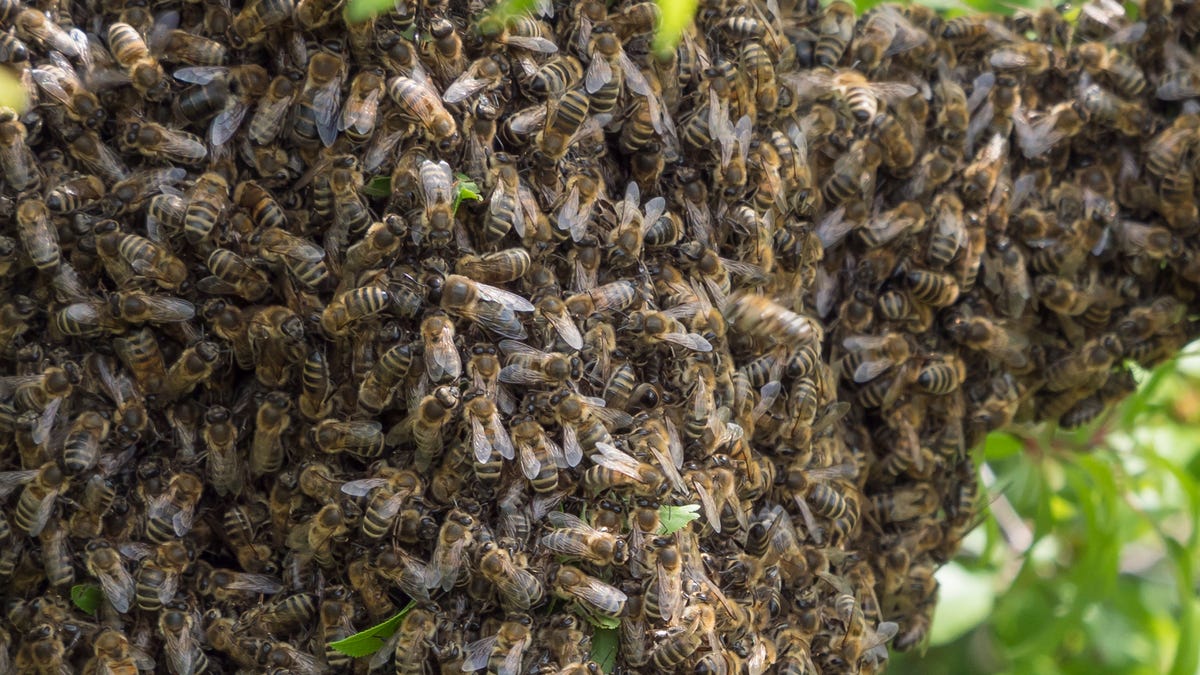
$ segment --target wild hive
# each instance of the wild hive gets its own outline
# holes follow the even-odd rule
[[[0,672],[349,672],[384,666],[400,672],[589,672],[595,625],[620,634],[614,668],[623,672],[879,672],[888,652],[921,644],[937,597],[936,567],[950,558],[978,513],[971,449],[987,431],[1024,419],[1082,425],[1133,388],[1125,363],[1158,364],[1195,335],[1197,110],[1195,43],[1200,5],[1147,3],[1134,19],[1112,0],[1085,5],[1074,23],[1052,10],[946,20],[919,6],[882,5],[857,17],[850,5],[706,4],[675,50],[654,54],[655,4],[538,2],[525,14],[473,2],[406,4],[365,22],[346,22],[338,3],[254,0],[235,11],[225,3],[0,6],[0,58],[25,81],[34,106],[0,115],[3,194],[0,417],[4,431],[0,571],[5,602]],[[328,644],[393,616],[411,599],[392,641],[373,658],[353,660]],[[104,599],[95,618],[67,597],[95,585]],[[662,516],[690,504],[704,517],[677,530]]]

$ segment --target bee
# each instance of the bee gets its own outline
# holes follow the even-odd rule
[[[376,415],[390,404],[396,386],[402,382],[408,374],[420,350],[418,346],[411,344],[397,344],[384,353],[363,379],[358,391],[358,408],[360,412],[370,415]],[[326,382],[321,394],[324,400],[328,393],[328,382]],[[332,404],[327,401],[324,405],[328,407]],[[314,414],[313,420],[321,416]]]
[[[142,120],[131,122],[126,126],[123,141],[144,156],[156,160],[163,160],[190,165],[198,165],[208,157],[207,147],[200,138],[190,133],[172,129],[156,123]]]
[[[416,607],[407,613],[399,626],[392,655],[394,655],[397,675],[416,675],[423,672],[429,655],[430,647],[434,643],[438,630],[437,617],[430,611],[420,607]]]
[[[543,598],[543,589],[540,581],[531,573],[518,564],[511,553],[494,542],[487,542],[480,549],[479,571],[483,577],[496,588],[502,604],[507,611],[524,611],[537,604]]]
[[[650,344],[665,343],[676,345],[698,352],[712,352],[712,346],[703,336],[685,331],[680,323],[666,314],[647,310],[638,310],[631,313],[621,330],[631,333]]]
[[[163,640],[163,650],[173,672],[181,674],[203,672],[208,664],[207,657],[200,648],[198,639],[199,629],[199,618],[185,601],[174,601],[164,606],[158,615],[157,621],[158,631]]]
[[[313,146],[319,141],[326,147],[332,146],[338,134],[338,113],[340,105],[340,88],[346,75],[347,65],[342,57],[323,51],[313,55],[308,65],[307,76],[296,101],[296,111],[291,132],[293,139],[302,146]],[[261,0],[267,2],[274,0]]]
[[[106,144],[96,132],[78,126],[67,128],[63,133],[69,154],[87,170],[113,182],[129,179],[129,170],[119,155]],[[13,185],[23,185],[30,189],[40,182],[41,174],[38,170],[29,171],[38,164],[32,161],[28,164],[17,164],[33,157],[24,141],[27,132],[14,115],[9,120],[9,113],[0,110],[0,166],[4,171],[5,178]],[[118,192],[115,185],[111,193]]]
[[[1014,367],[1020,368],[1028,362],[1025,353],[1028,344],[1027,339],[1021,334],[1013,331],[1002,325],[984,317],[955,315],[949,318],[946,327],[948,335],[957,342],[971,349],[980,350]]]
[[[198,67],[213,66],[220,66],[226,61],[226,48],[221,42],[182,30],[172,29],[163,40],[161,57],[163,61],[178,62]]]
[[[423,207],[414,236],[418,233],[423,237],[428,237],[430,244],[436,247],[448,246],[453,236],[454,218],[453,208],[454,194],[454,175],[446,161],[435,162],[425,159],[419,166],[418,173],[423,201]],[[414,237],[419,243],[421,238]]]
[[[347,291],[335,297],[323,310],[320,317],[321,328],[330,336],[343,336],[347,334],[354,323],[383,311],[391,302],[392,296],[384,287],[368,286]]]
[[[528,300],[512,293],[470,279],[460,275],[450,275],[445,278],[440,304],[442,309],[452,315],[467,319],[490,331],[514,340],[523,340],[528,336],[515,313],[522,312],[533,312],[535,308]]]
[[[540,424],[531,416],[521,415],[510,418],[511,440],[519,459],[520,467],[536,493],[547,494],[554,492],[559,484],[558,468],[568,465],[562,450],[548,436]]]
[[[214,147],[223,145],[232,139],[241,125],[250,106],[269,89],[270,81],[266,70],[254,63],[227,68],[216,66],[200,66],[184,68],[176,71],[173,76],[182,81],[200,85],[183,93],[173,104],[179,118],[196,123],[212,118],[208,128],[207,138]]]
[[[154,102],[163,101],[170,93],[169,81],[161,65],[151,52],[141,35],[134,27],[126,23],[117,22],[110,25],[107,36],[110,50],[120,66],[129,76],[132,84],[139,94]]]
[[[629,597],[618,589],[569,565],[562,565],[548,572],[547,582],[557,597],[572,604],[585,616],[619,618],[624,614]]]
[[[254,434],[252,438],[249,456],[249,466],[252,477],[256,478],[263,475],[277,473],[282,466],[284,451],[283,444],[283,436],[291,424],[290,412],[292,405],[291,397],[279,391],[268,394],[260,401],[256,415]]]
[[[57,521],[52,521],[39,535],[43,552],[41,556],[46,578],[50,585],[54,587],[62,587],[72,585],[75,580],[75,570],[72,564],[72,556],[67,547],[67,537],[68,531]]]
[[[37,537],[50,522],[58,496],[68,487],[68,478],[55,462],[48,462],[37,469],[0,473],[0,493],[7,494],[20,485],[25,484],[19,496],[13,519],[13,523],[32,537]]]
[[[194,521],[195,511],[199,503],[204,487],[203,481],[194,475],[187,473],[177,473],[172,476],[162,494],[155,496],[147,506],[145,529],[146,536],[156,544],[162,544],[184,536],[191,530]]]
[[[461,402],[461,393],[456,387],[443,385],[438,387],[433,393],[424,397],[411,408],[410,419],[398,425],[396,429],[403,429],[407,426],[416,444],[415,464],[421,470],[426,470],[442,447],[441,443],[444,429]]]
[[[231,45],[236,49],[244,49],[248,45],[261,43],[273,34],[272,30],[290,18],[295,10],[294,2],[290,0],[251,0],[233,17],[227,35]]]
[[[1087,341],[1080,347],[1078,352],[1067,355],[1046,365],[1046,390],[1057,392],[1081,386],[1096,377],[1105,375],[1115,361],[1123,356],[1125,349],[1121,339],[1114,333],[1108,333]]]
[[[325,262],[325,251],[308,240],[296,236],[281,228],[270,228],[254,235],[250,244],[257,246],[258,253],[266,261],[284,265],[297,281],[310,288],[317,288],[329,275],[329,269]]]
[[[499,381],[512,384],[561,386],[578,378],[582,372],[582,362],[577,355],[544,352],[515,340],[502,340],[499,345],[501,350],[506,354],[507,364],[499,373]]]
[[[599,452],[590,457],[597,466],[590,467],[583,473],[582,484],[589,494],[596,494],[611,489],[622,490],[631,489],[640,496],[655,496],[670,489],[671,485],[665,474],[665,469],[640,461],[608,442],[597,442],[595,447]]]
[[[63,444],[63,467],[67,474],[77,475],[92,468],[96,465],[100,450],[107,440],[111,429],[110,421],[106,417],[95,411],[85,411],[74,420]]]
[[[247,135],[250,140],[262,146],[271,144],[283,128],[285,119],[292,106],[293,101],[301,90],[306,75],[299,71],[289,71],[273,77],[264,94],[257,102],[257,107],[247,127]],[[273,0],[259,0],[264,2]]]
[[[425,84],[403,76],[396,76],[387,81],[387,93],[401,110],[414,121],[420,123],[428,138],[444,150],[454,146],[458,142],[459,134],[454,118],[446,111],[438,95]]]
[[[572,556],[599,566],[623,565],[628,563],[630,555],[629,548],[625,540],[618,535],[608,531],[596,529],[578,517],[561,511],[552,511],[546,514],[547,519],[556,529],[541,538],[541,544],[551,550],[563,555]]]
[[[558,46],[546,36],[554,34],[552,30],[542,22],[529,16],[520,15],[506,16],[499,11],[482,16],[476,27],[480,36],[487,42],[523,49],[533,52],[552,54],[558,52]]]
[[[380,100],[384,94],[385,84],[382,69],[367,69],[359,72],[351,82],[350,90],[339,117],[337,130],[344,132],[355,142],[366,142],[375,130]]]
[[[822,341],[823,331],[816,321],[787,309],[765,296],[747,293],[735,293],[728,298],[724,307],[724,313],[730,326],[742,332],[759,335],[776,342],[803,345]]]
[[[313,426],[310,432],[310,436],[314,445],[323,452],[331,454],[343,452],[367,459],[377,457],[383,453],[384,439],[381,423],[374,421],[344,421],[333,419],[325,419]]]
[[[96,130],[108,120],[108,114],[95,93],[88,89],[78,76],[73,66],[58,52],[50,52],[50,63],[33,68],[32,77],[42,91],[64,108],[69,118],[92,130]]]
[[[1068,58],[1068,65],[1076,65],[1094,77],[1103,76],[1119,95],[1128,98],[1137,98],[1147,90],[1147,81],[1144,73],[1135,60],[1102,42],[1087,42],[1073,47]]]
[[[531,264],[528,252],[522,248],[513,248],[480,255],[467,254],[458,259],[455,270],[458,274],[483,283],[493,284],[510,282],[523,277],[529,272]]]
[[[1121,246],[1126,255],[1133,256],[1144,256],[1152,260],[1159,260],[1178,257],[1181,253],[1183,247],[1178,239],[1169,229],[1159,226],[1147,225],[1130,221],[1122,221],[1115,231],[1118,245]]]
[[[836,67],[841,60],[854,34],[856,20],[854,6],[849,3],[838,0],[826,6],[817,26],[817,40],[813,54],[814,62],[820,66],[830,68]]]
[[[529,78],[526,87],[530,92],[540,98],[552,98],[561,96],[573,88],[584,78],[584,67],[577,58],[568,54],[559,54],[545,61]]]
[[[127,613],[134,604],[135,594],[135,583],[125,566],[124,562],[114,546],[103,540],[94,540],[86,546],[85,563],[88,573],[98,581],[105,598],[118,613]]]
[[[45,200],[47,206],[53,214],[58,215],[87,210],[93,205],[98,203],[106,196],[106,189],[103,182],[98,177],[91,175],[81,175],[63,180],[47,193]]]
[[[582,243],[588,235],[590,222],[597,204],[603,195],[603,182],[593,173],[586,171],[571,176],[567,179],[565,191],[555,206],[555,224],[559,231],[570,233],[573,242]]]
[[[45,201],[38,199],[28,199],[20,202],[17,208],[16,219],[18,233],[22,244],[34,267],[40,271],[54,271],[61,262],[61,250],[59,245],[57,229],[50,223],[51,214]]]
[[[431,589],[439,587],[448,592],[456,584],[463,569],[463,564],[475,542],[474,532],[477,525],[476,518],[456,507],[450,511],[440,529],[426,581],[426,587]]]
[[[174,599],[183,575],[192,565],[193,557],[186,545],[178,541],[162,543],[156,548],[152,558],[143,560],[135,578],[135,598],[138,607],[146,611],[157,611]]]
[[[289,547],[307,559],[314,560],[321,568],[331,568],[335,563],[335,542],[344,540],[349,530],[346,513],[338,503],[329,503],[292,530],[289,534],[287,542]]]
[[[209,341],[201,341],[183,351],[167,371],[163,384],[162,393],[165,400],[175,400],[190,393],[202,382],[206,381],[211,375],[220,356],[219,346]]]

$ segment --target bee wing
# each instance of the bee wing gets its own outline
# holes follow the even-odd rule
[[[541,463],[534,452],[532,445],[526,443],[522,443],[519,448],[518,458],[521,469],[524,475],[530,480],[536,478],[541,469]]]
[[[325,147],[331,147],[337,138],[338,132],[338,118],[340,78],[335,78],[334,82],[318,91],[313,98],[314,119],[322,142]]]
[[[512,646],[509,650],[501,666],[497,671],[497,675],[518,675],[521,671],[521,664],[524,654],[532,640],[532,636],[527,634],[522,640]],[[523,570],[515,570],[518,572],[523,572]]]
[[[508,432],[505,428],[498,416],[494,415],[489,420],[488,425],[492,433],[492,445],[501,455],[504,459],[509,460],[513,459],[515,452],[513,444]]]
[[[705,515],[707,521],[714,531],[719,534],[721,531],[720,511],[716,504],[714,497],[701,482],[693,480],[692,484],[695,489]]]
[[[525,134],[532,133],[543,128],[547,114],[548,106],[538,105],[521,110],[516,113],[510,118],[509,123],[510,128],[515,132],[519,134]]]
[[[133,579],[125,569],[123,564],[117,564],[114,569],[101,571],[97,576],[97,580],[105,597],[113,607],[120,613],[127,613],[132,606],[135,594],[135,585]]]
[[[570,467],[576,466],[583,456],[583,449],[579,442],[576,428],[571,424],[562,424],[563,437],[562,456]]]
[[[523,342],[515,340],[506,339],[500,341],[498,345],[501,351],[507,356],[513,354],[526,354],[539,357],[548,355],[547,352],[536,348]]]
[[[644,207],[644,228],[648,228],[658,220],[666,210],[666,199],[660,196],[647,201]]]
[[[552,525],[557,528],[564,529],[578,529],[590,534],[599,532],[588,523],[581,518],[573,514],[562,511],[551,511],[546,514],[546,520]]]
[[[660,616],[670,624],[676,621],[682,608],[682,576],[667,571],[659,561],[656,566],[656,582],[658,587]]]
[[[604,58],[599,55],[593,55],[590,61],[585,77],[585,88],[588,94],[594,94],[612,79],[613,73],[611,64]]]
[[[592,461],[599,465],[640,481],[641,475],[639,470],[641,463],[634,458],[608,443],[601,442],[596,444],[596,448],[600,452],[590,456]]]
[[[197,162],[204,160],[207,155],[207,148],[205,144],[192,135],[179,132],[171,132],[164,135],[165,141],[160,148],[166,153]]]
[[[711,344],[701,335],[694,333],[665,333],[658,336],[663,341],[678,345],[694,351],[703,352],[711,352],[713,348]]]
[[[603,407],[603,399],[597,399],[589,403],[590,407],[590,413],[594,416],[608,429],[618,429],[627,428],[633,425],[634,421],[633,417],[625,411]],[[589,396],[584,398],[589,401]]]
[[[30,481],[37,473],[36,469],[24,470],[0,472],[0,499],[6,498],[9,495],[17,488],[22,486]]]
[[[292,97],[286,97],[276,100],[270,101],[264,104],[260,104],[256,110],[251,127],[250,139],[261,146],[271,143],[280,126],[281,121],[290,109]]]
[[[388,479],[384,478],[367,478],[347,482],[342,485],[340,489],[342,493],[356,497],[361,497],[365,496],[373,489],[384,486],[388,484]]]
[[[441,98],[447,103],[456,103],[464,100],[486,88],[491,82],[490,80],[474,77],[472,73],[468,71],[459,76],[446,90]]]
[[[284,586],[278,579],[264,574],[248,573],[237,573],[225,588],[232,590],[266,594],[274,594],[283,590]]]
[[[174,322],[191,320],[195,315],[195,308],[193,304],[180,298],[174,297],[148,295],[143,297],[150,310],[150,320],[158,322]]]
[[[182,674],[187,673],[193,673],[198,649],[194,631],[186,627],[180,631],[164,630],[159,631],[163,638],[163,645],[165,654],[173,672]]]
[[[516,294],[485,284],[476,282],[479,296],[483,299],[498,303],[517,312],[533,312],[535,309],[534,305],[524,298]]]
[[[181,537],[185,536],[190,530],[192,526],[194,517],[194,506],[178,509],[172,516],[172,522],[175,533]]]
[[[426,356],[437,368],[430,368],[431,372],[438,370],[454,380],[461,374],[461,358],[453,342],[454,334],[452,325],[448,322],[443,325],[443,328],[434,344],[426,352]]]
[[[618,612],[623,603],[627,602],[628,598],[622,591],[595,578],[588,576],[583,583],[573,586],[568,590],[571,594],[605,614],[612,615]]]
[[[1156,90],[1156,95],[1160,100],[1173,101],[1183,100],[1200,96],[1200,75],[1189,73],[1185,77],[1178,74],[1173,77],[1165,77]]]
[[[828,405],[820,415],[819,419],[814,422],[812,429],[814,434],[819,434],[846,415],[852,409],[847,401],[840,401]]]
[[[656,448],[651,448],[650,453],[659,465],[663,473],[667,478],[676,492],[680,494],[687,494],[687,489],[682,477],[675,465],[671,457]]]
[[[461,668],[463,672],[474,672],[486,668],[495,644],[500,635],[494,635],[466,644],[463,649],[463,660]]]
[[[650,85],[639,68],[622,49],[618,56],[618,63],[624,74],[626,87],[637,94],[646,97],[652,97],[654,93]]]
[[[157,595],[161,603],[167,604],[174,598],[179,587],[180,578],[178,574],[171,573],[167,575],[158,589]]]
[[[215,147],[220,147],[232,139],[241,125],[249,108],[247,104],[233,100],[211,121],[209,129],[209,143]]]
[[[590,213],[590,208],[586,213],[581,210],[580,195],[578,186],[573,184],[570,189],[566,198],[555,214],[556,225],[560,231],[569,231],[574,242],[580,242],[586,234],[587,218]]]
[[[31,433],[31,438],[33,442],[39,445],[46,443],[48,440],[59,410],[64,399],[60,397],[50,401],[42,412],[38,417],[38,420]]]
[[[367,93],[357,107],[351,107],[348,102],[344,107],[339,126],[339,130],[352,129],[361,134],[365,134],[371,131],[375,124],[377,117],[379,105],[383,92],[382,88],[377,87]]]
[[[44,92],[63,105],[69,105],[71,101],[71,96],[64,87],[64,82],[70,83],[70,77],[67,72],[53,65],[44,65],[33,69],[31,75],[37,85]]]
[[[993,51],[989,57],[989,64],[994,68],[1004,70],[1020,69],[1037,64],[1037,59],[1033,55],[1017,49],[1002,48]]]
[[[684,447],[681,438],[675,425],[669,418],[664,417],[663,422],[667,432],[668,448],[671,463],[676,470],[682,468],[684,460]]]
[[[503,367],[499,374],[499,381],[510,384],[537,385],[552,384],[553,380],[549,379],[541,372],[516,364]]]
[[[583,337],[578,328],[571,318],[564,312],[542,314],[567,345],[576,350],[582,349],[583,345]]]
[[[176,70],[172,75],[178,80],[194,84],[207,84],[228,73],[228,68],[221,66],[198,66],[194,67],[187,67]]]
[[[492,448],[482,421],[476,416],[470,414],[471,443],[476,461],[481,464],[487,462],[491,455]]]
[[[515,36],[511,35],[504,40],[506,44],[535,52],[547,54],[557,53],[559,47],[548,38],[538,37]]]

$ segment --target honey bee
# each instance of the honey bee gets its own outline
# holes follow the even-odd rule
[[[86,548],[85,562],[88,573],[98,581],[105,598],[118,613],[127,613],[133,605],[135,594],[135,583],[115,547],[103,540],[89,542]]]
[[[515,340],[523,340],[528,336],[515,313],[522,312],[533,312],[535,308],[529,301],[515,294],[470,279],[460,275],[448,275],[445,280],[440,304],[443,310],[454,316],[460,316],[500,335]]]
[[[384,287],[368,286],[347,291],[334,298],[321,313],[320,322],[324,331],[330,336],[342,336],[347,334],[354,323],[383,311],[391,301],[391,295]]]
[[[526,611],[541,600],[543,593],[541,582],[532,573],[518,565],[513,556],[505,549],[493,542],[487,542],[480,549],[479,571],[486,580],[495,586],[503,606],[510,611]]]
[[[384,436],[381,423],[374,421],[345,421],[333,419],[325,419],[313,426],[310,433],[313,444],[323,452],[331,454],[343,452],[367,459],[377,457],[383,453]]]
[[[138,608],[148,611],[157,611],[174,599],[183,575],[192,565],[193,555],[182,542],[175,541],[161,544],[154,550],[153,557],[143,560],[135,578],[135,598]]]
[[[411,406],[412,412],[409,420],[397,426],[389,435],[389,444],[397,429],[406,429],[411,432],[416,445],[415,465],[423,470],[428,468],[437,452],[442,449],[441,442],[444,428],[461,402],[461,394],[456,387],[443,385]]]
[[[125,143],[147,158],[167,161],[190,165],[198,165],[208,157],[207,147],[200,138],[190,133],[172,129],[156,123],[142,120],[131,122],[127,125],[123,137]]]
[[[315,145],[319,140],[326,148],[332,145],[338,134],[338,112],[340,105],[340,89],[346,74],[347,65],[341,57],[323,51],[313,55],[308,65],[307,76],[296,101],[296,112],[291,133],[294,140],[301,145]]]
[[[98,459],[100,449],[108,439],[111,428],[109,420],[96,411],[85,411],[74,420],[63,444],[63,468],[68,474],[77,475],[94,467]]]
[[[250,140],[262,146],[266,146],[273,142],[284,126],[285,119],[292,106],[293,101],[301,90],[304,74],[299,71],[290,71],[275,76],[268,85],[264,94],[257,102],[257,106],[247,128],[247,135]]]
[[[184,68],[176,71],[174,75],[177,79],[200,86],[177,99],[174,105],[179,115],[185,119],[196,122],[212,117],[208,130],[208,140],[215,147],[224,145],[235,135],[251,105],[268,90],[270,83],[266,70],[254,63],[228,68],[217,66],[200,66]]]
[[[586,574],[574,566],[562,565],[548,572],[547,582],[556,596],[578,608],[584,615],[619,619],[624,613],[629,596],[618,589],[596,578]]]
[[[50,222],[51,215],[47,204],[39,199],[27,199],[18,204],[16,216],[17,228],[20,240],[30,260],[39,271],[53,271],[61,261],[61,252],[56,229]]]
[[[207,658],[200,648],[198,639],[199,629],[199,618],[186,602],[175,601],[165,606],[157,618],[158,631],[163,639],[163,650],[173,671],[179,674],[201,672],[208,664]]]
[[[836,67],[841,60],[854,34],[856,19],[853,4],[836,1],[826,6],[817,26],[817,39],[813,54],[814,62],[820,66],[830,68]]]
[[[438,95],[425,84],[403,76],[396,76],[387,81],[387,93],[401,110],[415,121],[420,123],[429,139],[437,143],[440,149],[447,149],[458,143],[459,133],[454,119],[444,108]]]
[[[81,81],[74,68],[59,52],[50,52],[50,63],[34,68],[32,76],[40,89],[64,108],[70,118],[92,130],[99,128],[109,117],[97,96]]]
[[[290,18],[295,10],[294,2],[290,0],[253,0],[245,5],[232,19],[227,37],[234,49],[242,49],[249,45],[258,44],[268,39],[273,34],[272,30]]]
[[[151,53],[146,43],[136,29],[128,24],[118,22],[110,25],[107,36],[110,49],[113,55],[122,68],[130,77],[131,83],[138,92],[152,101],[162,101],[170,94],[169,81],[160,63]]]
[[[1105,375],[1116,359],[1123,357],[1125,349],[1119,337],[1113,332],[1089,340],[1081,346],[1078,353],[1069,354],[1054,362],[1047,364],[1045,388],[1050,391],[1061,391],[1081,386],[1094,377]]]
[[[478,523],[473,516],[455,507],[447,516],[440,529],[425,586],[430,589],[440,587],[447,591],[454,587],[458,580],[469,551],[473,547],[475,540],[474,533]]]
[[[519,458],[520,468],[536,493],[543,494],[552,493],[559,485],[558,469],[569,465],[562,449],[557,446],[547,435],[545,431],[532,416],[514,416],[510,421],[511,441]]]

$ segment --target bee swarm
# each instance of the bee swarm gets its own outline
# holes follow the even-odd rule
[[[936,568],[951,558],[980,511],[970,450],[991,430],[1020,422],[1082,426],[1135,388],[1127,363],[1151,367],[1193,338],[1200,245],[1194,187],[1200,141],[1200,2],[1148,3],[1133,17],[1112,0],[1087,3],[1071,22],[1052,9],[945,19],[922,6],[885,4],[857,16],[848,3],[704,3],[676,49],[656,56],[651,45],[660,16],[654,3],[536,0],[525,14],[475,1],[398,2],[392,12],[355,24],[330,0],[158,3],[1,3],[0,60],[25,83],[31,107],[0,111],[0,216],[0,428],[4,429],[0,529],[0,672],[397,672],[598,673],[590,643],[615,636],[617,672],[790,673],[881,672],[889,652],[923,644],[937,596]],[[394,616],[412,599],[393,637],[371,657],[354,659],[328,645]],[[691,504],[701,517],[676,531],[677,508]],[[80,596],[95,588],[102,599],[94,617]]]

